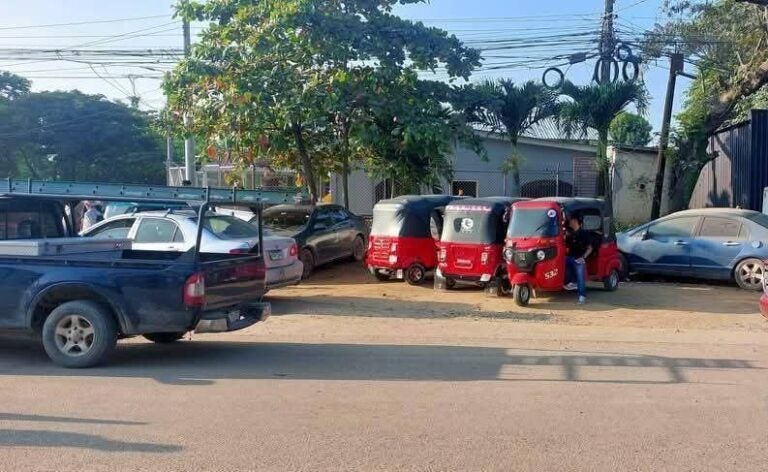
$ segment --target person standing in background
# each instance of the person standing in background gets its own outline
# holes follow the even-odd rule
[[[84,202],[85,211],[83,215],[81,226],[81,231],[86,230],[103,220],[103,214],[99,210],[95,202],[89,201]]]

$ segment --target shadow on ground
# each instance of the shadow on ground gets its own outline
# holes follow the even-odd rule
[[[225,379],[271,379],[405,381],[547,381],[665,384],[690,382],[685,372],[690,369],[724,369],[745,370],[757,368],[748,360],[731,359],[685,358],[629,354],[582,353],[551,351],[521,351],[499,348],[429,345],[303,344],[203,341],[183,341],[173,345],[158,345],[135,342],[120,344],[107,367],[82,370],[69,370],[53,366],[42,351],[30,340],[16,339],[1,343],[0,350],[0,376],[109,377],[150,378],[166,384],[206,386]],[[584,373],[616,366],[598,379]],[[647,377],[652,370],[657,375]]]
[[[38,447],[42,448],[53,447],[79,448],[96,450],[106,452],[168,453],[181,451],[182,447],[178,446],[147,443],[136,443],[109,439],[98,435],[59,431],[37,430],[0,429],[0,447]]]

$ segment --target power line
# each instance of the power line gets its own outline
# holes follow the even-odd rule
[[[78,22],[61,23],[37,25],[14,26],[4,27],[0,27],[0,30],[11,30],[32,29],[54,27],[72,26],[94,24],[101,24],[121,22],[139,21],[143,20],[161,18],[167,18],[170,16],[166,14],[167,15],[158,15],[139,17],[134,17],[114,19],[82,21]]]

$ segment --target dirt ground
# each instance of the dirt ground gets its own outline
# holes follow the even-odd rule
[[[734,285],[700,282],[624,282],[616,292],[603,291],[600,284],[589,284],[588,304],[580,306],[575,303],[575,295],[567,292],[550,294],[532,300],[528,307],[517,307],[511,298],[487,297],[479,287],[462,286],[447,292],[433,290],[431,280],[418,288],[399,281],[379,282],[370,277],[364,268],[356,264],[343,264],[321,269],[302,285],[277,291],[269,296],[276,315],[304,314],[303,315],[420,319],[510,320],[516,322],[608,327],[695,330],[715,330],[740,331],[745,333],[768,332],[768,324],[759,314],[759,294],[741,290]]]
[[[38,471],[191,470],[231,471],[454,470],[512,471],[765,470],[768,459],[765,442],[768,420],[768,322],[757,313],[758,295],[721,284],[627,283],[614,293],[591,290],[587,306],[576,306],[573,293],[538,299],[526,308],[515,307],[511,299],[490,299],[477,289],[467,288],[446,293],[396,282],[377,283],[358,265],[348,264],[322,269],[307,283],[270,294],[274,316],[241,332],[195,336],[170,345],[156,345],[138,337],[120,343],[108,365],[86,370],[66,370],[52,365],[36,341],[0,338],[0,470]]]

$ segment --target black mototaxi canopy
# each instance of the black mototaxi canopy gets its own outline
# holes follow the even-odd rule
[[[567,215],[577,214],[586,211],[599,211],[601,215],[605,217],[607,209],[604,199],[576,197],[546,197],[532,200],[536,202],[540,201],[557,203],[561,205]]]
[[[483,198],[475,198],[463,199],[451,202],[446,208],[446,213],[451,212],[477,212],[490,213],[494,215],[504,215],[514,202],[529,200],[525,198],[513,197],[485,197]]]
[[[587,224],[584,222],[586,229],[593,231],[600,231],[606,240],[611,240],[615,239],[615,234],[611,218],[605,200],[596,198],[572,197],[548,197],[531,200],[534,202],[553,202],[558,204],[563,208],[566,218],[574,215],[583,218],[585,214],[599,213],[600,221],[596,221],[592,224]]]
[[[421,238],[433,237],[430,224],[442,225],[442,217],[437,210],[442,209],[450,203],[460,197],[445,195],[406,195],[380,201],[373,208],[373,221],[371,231],[372,236],[408,237]]]

